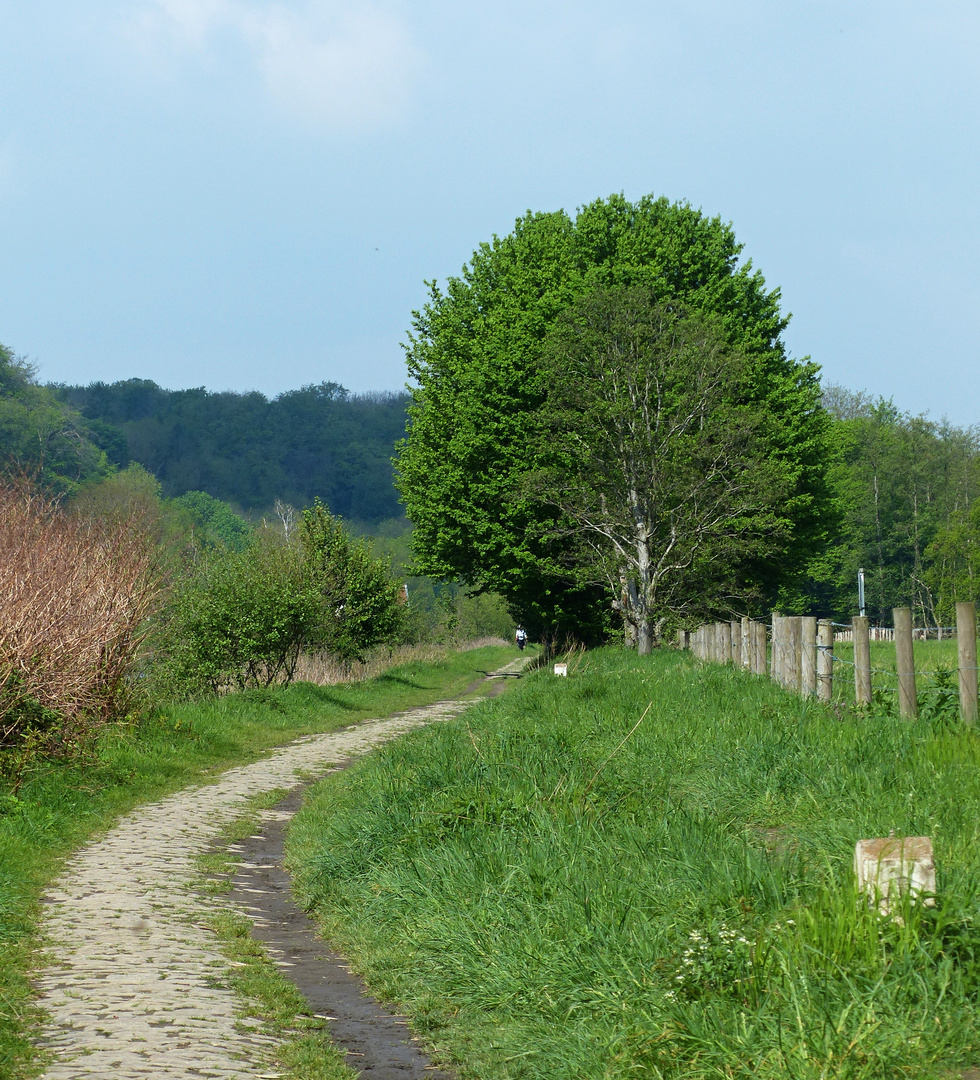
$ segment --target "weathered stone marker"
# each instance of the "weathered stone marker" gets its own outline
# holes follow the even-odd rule
[[[890,837],[861,840],[856,845],[854,863],[859,890],[865,893],[870,904],[876,904],[883,915],[889,914],[894,901],[903,894],[927,894],[923,900],[926,905],[934,905],[933,896],[937,890],[932,841],[929,837]]]

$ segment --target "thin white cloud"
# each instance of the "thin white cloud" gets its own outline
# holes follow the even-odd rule
[[[247,57],[273,99],[290,114],[305,121],[341,128],[369,126],[401,116],[424,58],[403,22],[389,6],[345,0],[145,0],[133,29],[142,51],[156,56],[212,58],[233,43],[235,55]]]

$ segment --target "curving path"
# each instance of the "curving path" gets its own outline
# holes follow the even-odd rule
[[[41,1006],[51,1017],[39,1043],[57,1056],[44,1075],[47,1080],[73,1080],[90,1075],[114,1080],[216,1078],[243,1080],[279,1075],[269,1069],[273,1039],[247,1030],[237,1016],[238,998],[221,984],[229,966],[201,919],[230,905],[228,899],[203,896],[193,890],[199,875],[194,859],[213,845],[225,826],[241,814],[245,799],[271,790],[297,787],[300,773],[315,774],[420,726],[454,717],[473,704],[473,700],[441,702],[343,730],[299,739],[255,763],[225,772],[213,784],[184,790],[158,802],[145,805],[121,819],[104,838],[85,847],[71,859],[49,895],[44,928],[58,959],[37,978]],[[521,660],[493,674],[517,674],[525,662]]]

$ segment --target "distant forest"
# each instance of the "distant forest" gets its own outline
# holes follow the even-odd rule
[[[406,393],[352,394],[337,383],[325,382],[285,392],[270,400],[260,393],[212,392],[205,389],[166,390],[149,380],[135,378],[110,384],[95,382],[87,386],[49,385],[50,392],[85,419],[88,436],[104,451],[110,463],[122,467],[135,460],[161,480],[165,497],[177,497],[189,491],[202,491],[252,514],[268,512],[277,499],[300,507],[309,506],[318,495],[336,515],[370,525],[402,515],[393,481],[392,457],[395,443],[406,431]]]
[[[36,475],[46,489],[71,499],[92,497],[91,490],[136,461],[162,483],[162,496],[174,500],[190,494],[181,505],[215,532],[214,508],[201,492],[257,518],[272,514],[276,499],[302,510],[317,497],[392,557],[401,575],[409,561],[407,527],[394,485],[391,458],[406,426],[407,394],[353,395],[334,382],[304,387],[269,400],[260,393],[210,392],[204,389],[168,391],[142,378],[90,386],[39,385],[33,366],[0,344],[0,472],[11,467]],[[833,422],[835,453],[827,479],[835,500],[823,552],[803,568],[798,591],[773,598],[782,610],[848,617],[855,612],[857,568],[866,571],[868,612],[877,623],[890,624],[892,605],[912,605],[919,625],[950,625],[957,600],[980,600],[980,427],[963,428],[897,410],[891,401],[826,385],[823,400]]]

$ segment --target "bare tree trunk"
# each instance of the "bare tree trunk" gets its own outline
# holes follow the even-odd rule
[[[636,525],[637,577],[635,593],[637,640],[637,655],[650,655],[653,647],[653,629],[651,625],[650,599],[653,583],[653,568],[649,545],[649,533],[638,510],[634,514]]]

